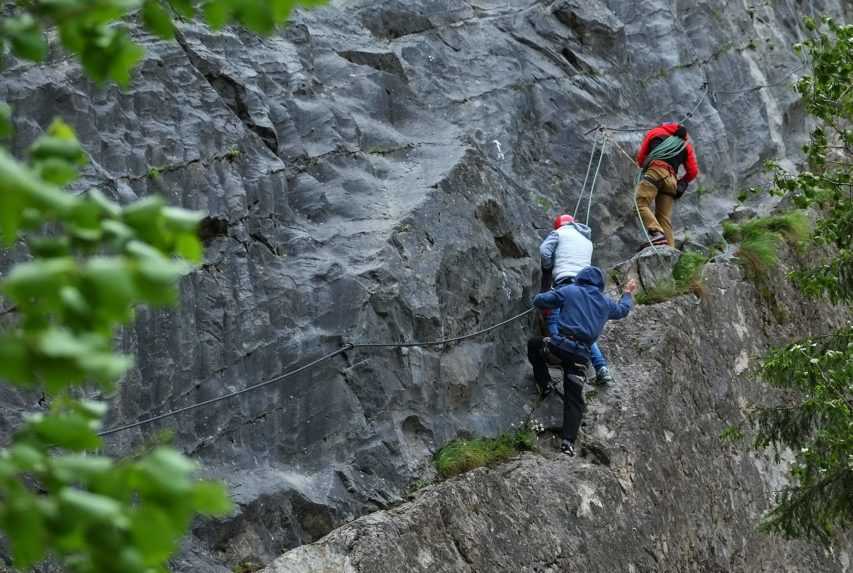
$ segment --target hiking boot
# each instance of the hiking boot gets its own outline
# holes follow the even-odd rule
[[[667,241],[666,237],[662,232],[658,231],[652,231],[649,235],[649,239],[652,244],[657,245],[666,245]]]
[[[602,367],[596,371],[596,376],[594,380],[594,385],[603,386],[611,384],[614,382],[614,379],[608,368],[606,366]]]
[[[553,380],[549,379],[543,386],[537,380],[536,384],[539,395],[543,399],[549,395],[555,387]]]
[[[571,457],[574,457],[575,453],[574,447],[572,442],[568,440],[563,440],[560,449],[561,453],[565,454]]]

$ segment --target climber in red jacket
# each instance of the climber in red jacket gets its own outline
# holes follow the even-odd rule
[[[635,197],[642,221],[653,244],[674,246],[671,217],[673,208],[673,201],[681,198],[685,192],[690,181],[694,180],[699,172],[693,145],[687,141],[687,129],[677,123],[665,123],[647,132],[637,155],[637,164],[643,171],[642,177],[635,191]],[[654,150],[670,137],[676,137],[682,140],[681,150],[664,158],[656,158]],[[679,168],[683,165],[686,173],[678,179]],[[654,201],[654,212],[651,206]]]

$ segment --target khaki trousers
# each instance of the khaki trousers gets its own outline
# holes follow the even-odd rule
[[[672,227],[672,214],[677,181],[675,176],[667,164],[661,161],[653,161],[644,173],[643,177],[635,190],[635,197],[644,226],[649,232],[656,231],[661,232],[665,235],[668,245],[674,246]],[[654,201],[654,211],[651,209]]]

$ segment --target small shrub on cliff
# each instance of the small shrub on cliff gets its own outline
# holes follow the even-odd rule
[[[750,220],[739,224],[727,222],[723,224],[725,237],[728,241],[740,243],[736,254],[747,277],[755,286],[761,299],[779,322],[784,322],[788,319],[787,312],[777,299],[775,289],[770,280],[770,271],[778,264],[779,252],[783,244],[787,243],[800,250],[811,234],[811,225],[804,211],[793,211]]]
[[[701,253],[689,251],[682,254],[673,268],[672,281],[663,282],[650,289],[639,292],[636,296],[636,303],[643,305],[660,303],[691,292],[698,297],[702,297],[705,291],[700,276],[703,269],[709,258]]]
[[[767,217],[754,219],[738,224],[729,222],[723,223],[724,237],[730,242],[740,244],[737,256],[741,258],[744,264],[752,267],[755,272],[765,273],[778,262],[778,253],[783,241],[797,247],[801,246],[809,237],[811,233],[810,223],[806,214],[802,211],[794,211],[786,213],[773,215]]]

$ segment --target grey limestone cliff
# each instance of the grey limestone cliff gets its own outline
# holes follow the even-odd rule
[[[0,73],[0,96],[16,109],[15,149],[20,152],[59,114],[74,126],[93,161],[78,188],[96,185],[121,202],[156,192],[183,206],[207,211],[205,264],[183,283],[180,310],[142,313],[120,342],[138,362],[112,401],[112,424],[133,421],[258,383],[350,341],[428,340],[477,330],[524,309],[538,281],[537,246],[555,215],[576,205],[598,125],[636,130],[610,132],[611,141],[631,152],[645,129],[658,121],[687,118],[703,175],[675,212],[679,238],[708,245],[719,241],[718,223],[732,210],[739,189],[762,180],[761,165],[767,158],[795,158],[808,132],[804,113],[788,84],[801,67],[789,46],[801,38],[800,15],[850,11],[845,0],[785,0],[776,2],[581,0],[356,0],[297,14],[289,26],[267,40],[232,28],[216,34],[195,23],[182,23],[177,42],[162,42],[136,31],[147,52],[128,89],[98,88],[85,79],[77,63],[57,50],[40,66],[11,62]],[[175,570],[225,572],[248,563],[266,564],[290,548],[312,542],[357,516],[399,503],[408,484],[425,473],[434,450],[458,435],[495,434],[521,418],[532,391],[523,352],[529,324],[517,322],[484,337],[449,347],[350,352],[274,387],[111,437],[110,450],[124,454],[165,428],[174,430],[177,445],[230,485],[239,509],[227,520],[197,524]],[[611,445],[612,467],[634,468],[617,483],[612,477],[595,486],[602,506],[625,502],[620,488],[639,488],[636,518],[660,539],[645,559],[660,559],[668,546],[686,559],[737,559],[741,547],[725,529],[735,517],[711,502],[729,496],[762,497],[766,495],[753,462],[743,457],[744,476],[725,465],[717,450],[703,467],[700,447],[713,448],[720,398],[731,390],[725,360],[746,360],[730,330],[721,343],[733,345],[715,362],[674,352],[669,363],[658,360],[656,342],[689,330],[709,307],[678,301],[664,330],[651,310],[607,339],[626,397],[603,428],[669,413],[669,424]],[[607,147],[590,212],[598,264],[609,265],[632,254],[641,236],[632,203],[633,167],[615,145]],[[718,484],[708,498],[687,497],[662,517],[642,516],[674,483],[697,492],[693,478],[720,474],[724,484],[748,483],[736,491]],[[42,408],[37,396],[2,391],[0,433],[8,436],[24,411]],[[742,294],[739,305],[719,299],[749,339],[763,327],[736,314],[753,312]],[[668,400],[633,411],[628,398],[648,387]],[[657,463],[652,453],[686,456],[683,468]],[[703,546],[691,554],[689,528],[701,522]],[[590,518],[607,525],[602,509],[593,503]],[[541,467],[561,471],[567,462],[552,459]],[[681,435],[685,418],[699,425]],[[523,469],[539,463],[528,457],[517,465]],[[774,545],[756,540],[771,555]],[[700,502],[710,515],[692,511]],[[631,532],[627,516],[620,536]],[[607,472],[599,466],[576,471]]]

